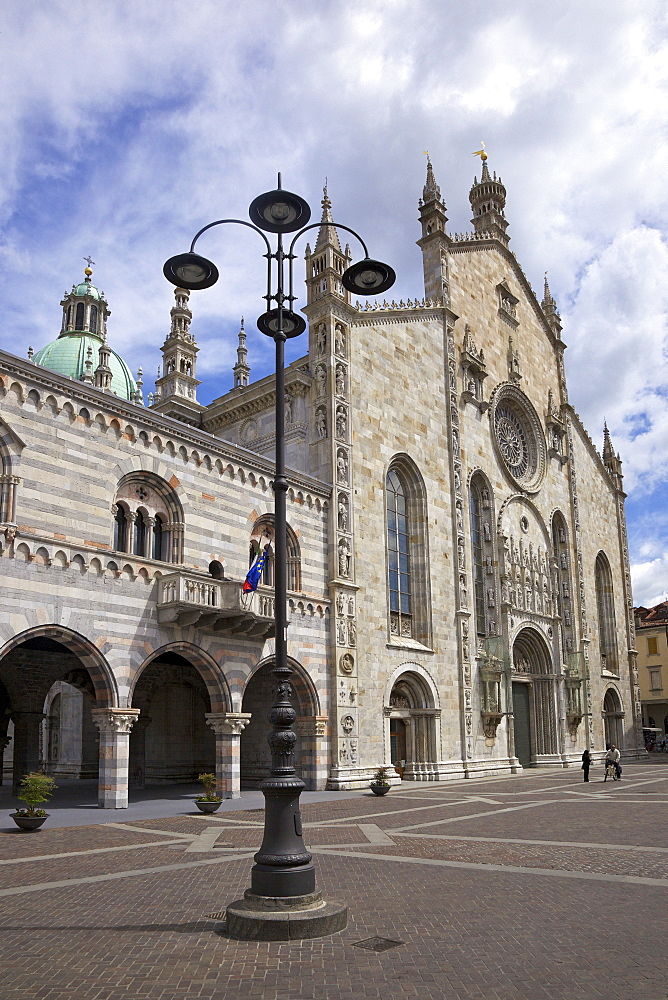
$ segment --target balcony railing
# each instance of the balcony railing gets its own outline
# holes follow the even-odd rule
[[[217,580],[194,573],[175,572],[160,579],[157,607],[158,621],[162,624],[176,624],[180,626],[196,625],[200,627],[208,627],[234,634],[242,634],[252,638],[268,638],[274,636],[274,591],[260,588],[253,595],[244,595],[239,581]]]

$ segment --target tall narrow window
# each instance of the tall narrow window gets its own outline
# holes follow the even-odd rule
[[[114,523],[114,549],[118,551],[126,551],[127,547],[127,516],[123,506],[118,506],[115,516]]]
[[[485,586],[484,571],[484,551],[481,500],[480,493],[477,485],[472,484],[469,498],[471,529],[475,616],[476,634],[486,636]]]
[[[388,575],[390,606],[391,632],[400,636],[412,636],[411,578],[408,513],[404,487],[395,469],[389,471],[386,482],[387,529],[388,557]]]
[[[75,330],[84,330],[84,304],[81,302],[77,304],[76,313]]]
[[[98,307],[93,304],[90,309],[90,313],[89,328],[91,333],[97,333]]]
[[[160,515],[155,515],[152,533],[152,558],[160,561],[163,557],[163,521]]]
[[[619,669],[617,645],[615,610],[612,576],[609,563],[603,552],[599,552],[596,559],[595,570],[595,578],[599,633],[599,647],[601,662],[601,669],[617,674]]]
[[[133,553],[140,556],[145,555],[146,537],[146,524],[143,515],[141,511],[137,511],[134,522],[133,543]]]

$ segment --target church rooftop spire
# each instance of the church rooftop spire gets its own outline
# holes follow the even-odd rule
[[[341,253],[341,248],[336,228],[334,226],[331,211],[331,202],[328,195],[327,180],[323,188],[322,211],[321,226],[318,233],[318,237],[315,246],[315,250],[320,249],[329,243],[337,250]]]

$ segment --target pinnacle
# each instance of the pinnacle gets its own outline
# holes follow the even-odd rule
[[[436,182],[431,161],[429,156],[427,156],[427,171],[426,182],[423,189],[423,202],[426,203],[432,201],[436,201],[441,202],[441,194],[439,185]]]
[[[315,250],[323,247],[328,243],[341,253],[341,249],[337,231],[333,224],[333,220],[331,212],[331,202],[328,195],[327,183],[325,183],[323,190],[321,226],[315,246]]]

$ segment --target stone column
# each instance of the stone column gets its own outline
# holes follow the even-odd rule
[[[91,710],[92,718],[100,733],[99,764],[98,805],[102,808],[127,808],[128,804],[129,736],[133,724],[141,712],[137,709],[101,708]]]
[[[3,783],[4,765],[4,751],[8,746],[11,741],[12,737],[8,736],[3,736],[5,737],[0,737],[0,787]]]
[[[240,737],[243,730],[250,722],[251,714],[247,713],[223,712],[224,713],[206,713],[205,717],[208,725],[214,730],[216,737],[216,770],[217,786],[223,798],[240,798],[241,793],[240,784]]]
[[[17,794],[22,777],[26,774],[41,769],[41,748],[42,726],[45,716],[41,710],[13,712],[12,717],[14,725],[13,793]]]

